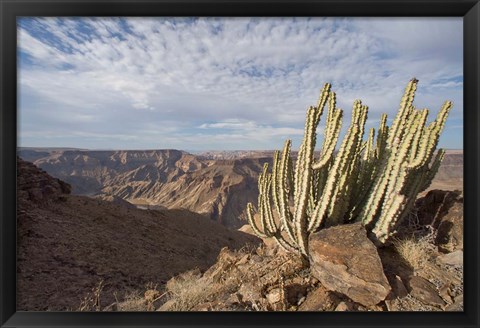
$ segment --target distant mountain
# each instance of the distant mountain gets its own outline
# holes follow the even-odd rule
[[[114,292],[140,289],[148,283],[161,285],[173,276],[182,272],[197,268],[205,270],[212,265],[223,247],[238,249],[248,244],[258,244],[260,240],[246,233],[230,230],[201,215],[185,210],[144,210],[133,208],[127,202],[112,198],[111,202],[82,196],[70,195],[70,185],[51,176],[30,163],[19,159],[17,167],[17,199],[18,203],[17,220],[17,310],[41,311],[50,310],[76,310],[82,298],[102,280],[106,283],[101,298],[104,306],[113,303],[115,299]],[[120,300],[125,295],[119,294]]]
[[[272,150],[259,151],[251,150],[235,150],[233,151],[201,151],[193,153],[200,159],[225,160],[239,159],[250,158],[273,157],[274,151]]]
[[[427,191],[435,189],[448,190],[463,190],[464,170],[464,159],[463,150],[446,150],[446,154],[442,163],[430,187],[420,195],[424,195]]]
[[[43,169],[53,176],[60,178],[72,185],[74,194],[96,194],[101,192],[102,188],[111,184],[113,180],[117,180],[121,176],[126,175],[129,181],[159,181],[164,182],[172,180],[190,170],[194,170],[207,165],[198,161],[195,157],[187,153],[175,150],[143,151],[95,151],[68,150],[64,151],[55,151],[35,160],[34,164]],[[20,150],[19,155],[24,157],[24,152]]]
[[[55,177],[72,184],[72,193],[81,195],[98,196],[104,195],[118,197],[140,206],[161,206],[171,208],[182,208],[205,215],[229,227],[237,228],[246,223],[241,220],[247,202],[256,201],[258,194],[256,181],[264,162],[271,159],[208,160],[199,158],[186,152],[175,150],[131,151],[91,151],[67,150],[65,151],[39,152],[37,157],[30,151],[26,153],[30,158],[37,158],[33,163]],[[20,150],[19,154],[23,156],[25,150]]]
[[[43,169],[53,176],[61,179],[72,185],[72,192],[76,194],[103,197],[117,197],[139,206],[150,207],[184,208],[197,213],[203,214],[228,227],[237,228],[244,224],[244,210],[248,202],[256,203],[258,195],[257,180],[264,162],[272,163],[272,151],[221,151],[203,152],[196,155],[177,150],[130,150],[124,151],[56,150],[48,152],[42,149],[37,151],[20,149],[19,154],[34,159],[34,164]],[[453,189],[463,189],[463,151],[448,151],[435,181],[430,188]]]

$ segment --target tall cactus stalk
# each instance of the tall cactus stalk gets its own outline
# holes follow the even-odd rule
[[[398,111],[391,127],[387,126],[387,114],[382,114],[375,139],[375,129],[371,128],[365,141],[364,132],[369,108],[358,100],[354,101],[351,122],[336,154],[335,150],[342,124],[343,110],[336,108],[336,96],[327,82],[322,89],[317,105],[308,108],[305,125],[305,133],[293,168],[291,154],[291,140],[286,140],[282,153],[275,151],[271,173],[267,163],[259,177],[258,215],[256,219],[253,203],[247,204],[247,218],[255,234],[263,238],[274,238],[283,248],[308,256],[308,236],[322,227],[354,221],[361,221],[377,244],[384,244],[394,232],[397,225],[410,211],[418,194],[429,186],[438,169],[445,154],[444,150],[439,150],[434,157],[436,146],[453,103],[446,101],[434,121],[426,127],[428,109],[419,110],[412,106],[418,81],[413,78],[407,86]],[[324,108],[328,102],[328,110],[319,160],[314,158],[317,137],[316,133]]]

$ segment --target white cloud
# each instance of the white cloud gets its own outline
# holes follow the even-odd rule
[[[450,116],[458,121],[463,119],[461,19],[401,18],[375,19],[231,18],[223,19],[151,18],[106,19],[84,18],[60,19],[54,18],[36,19],[21,19],[19,30],[19,48],[25,57],[20,62],[20,141],[26,145],[33,140],[26,137],[32,131],[60,131],[59,127],[66,125],[72,131],[90,133],[82,138],[68,140],[83,148],[94,147],[97,143],[87,137],[93,133],[138,136],[130,140],[138,148],[156,148],[156,139],[143,131],[175,127],[162,139],[166,148],[191,148],[238,147],[245,149],[258,146],[260,137],[269,141],[264,146],[271,149],[286,138],[302,135],[306,108],[315,103],[320,89],[325,82],[331,82],[337,94],[338,105],[345,110],[344,126],[348,126],[353,100],[360,98],[370,107],[369,119],[377,119],[382,111],[394,115],[407,81],[414,76],[420,80],[417,103],[436,112],[444,100],[451,99],[456,104]],[[119,140],[109,144],[113,148],[125,148]],[[219,130],[244,131],[224,136]]]

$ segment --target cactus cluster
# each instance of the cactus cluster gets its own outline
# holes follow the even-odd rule
[[[382,114],[376,137],[373,127],[368,133],[368,137],[364,140],[365,125],[369,108],[358,100],[354,102],[351,122],[337,152],[335,152],[342,124],[343,111],[336,107],[336,96],[327,82],[322,89],[317,105],[308,107],[304,135],[294,164],[291,154],[291,140],[286,140],[282,153],[276,150],[271,170],[266,162],[258,181],[258,220],[255,219],[253,203],[247,204],[247,218],[255,234],[263,238],[273,238],[285,249],[308,256],[308,236],[319,228],[354,221],[361,221],[371,234],[377,244],[384,244],[393,233],[398,224],[412,208],[417,195],[428,187],[436,173],[445,154],[442,149],[435,153],[438,140],[452,105],[449,101],[445,102],[434,121],[426,126],[428,109],[415,109],[413,102],[418,80],[412,79],[407,86],[397,114],[391,126],[387,126],[387,114]],[[314,156],[317,138],[316,131],[326,105],[328,109],[319,159]]]

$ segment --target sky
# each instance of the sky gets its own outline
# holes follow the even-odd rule
[[[89,149],[169,149],[196,150],[263,150],[282,149],[285,139],[292,139],[292,149],[298,149],[303,135],[306,109],[317,102],[319,91],[328,81],[337,95],[337,106],[344,109],[343,134],[349,124],[354,100],[359,99],[370,108],[366,128],[377,127],[381,113],[386,113],[391,124],[408,81],[415,76],[419,82],[414,104],[419,108],[430,108],[429,122],[435,117],[442,104],[449,99],[454,104],[438,146],[449,149],[463,149],[463,23],[462,17],[444,18],[215,18],[163,17],[153,18],[25,18],[18,19],[18,147],[71,147]],[[320,145],[325,113],[318,128]]]

